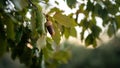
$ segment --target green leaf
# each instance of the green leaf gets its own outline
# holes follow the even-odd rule
[[[34,39],[34,40],[38,38],[38,33],[36,29],[36,11],[33,9],[32,8],[31,15],[31,21],[30,28],[32,32],[32,39]],[[39,24],[39,26],[40,26],[40,25]]]
[[[55,7],[51,9],[48,13],[49,14],[56,12],[62,12],[62,11]]]
[[[104,7],[101,11],[100,9],[98,14],[103,20],[103,21],[107,19],[108,19],[108,10],[105,8]],[[96,8],[97,8],[97,7],[96,6]]]
[[[78,14],[83,12],[84,14],[84,8],[85,4],[81,4],[79,7],[79,8],[76,13],[78,16]]]
[[[82,20],[79,25],[80,26],[85,30],[89,28],[90,26],[90,22],[87,21],[87,18],[86,18]]]
[[[92,34],[89,34],[85,40],[85,45],[88,46],[92,44],[94,39],[93,38]]]
[[[90,1],[92,0],[88,0],[87,5],[87,9],[85,10],[90,11],[92,11],[94,8],[94,6],[92,2]]]
[[[108,12],[109,13],[115,15],[119,10],[119,6],[115,5],[117,4],[113,4],[108,0],[103,2],[106,7],[106,8]]]
[[[118,3],[116,4],[120,6],[120,1],[119,0],[115,0],[115,2]]]
[[[64,28],[64,34],[66,39],[70,38],[68,37],[70,36],[77,37],[77,33],[75,28]]]
[[[44,60],[46,61],[51,58],[52,54],[52,51],[48,49],[50,48],[45,47],[42,49],[44,56]]]
[[[15,34],[16,32],[15,37],[15,42],[19,43],[21,40],[23,33],[23,27],[21,26],[17,26],[16,29]]]
[[[2,36],[0,33],[0,57],[6,52],[7,48],[7,40],[3,37]]]
[[[36,6],[37,9],[36,10],[33,6],[31,13],[32,17],[31,15],[31,29],[33,33],[33,36],[35,33],[35,37],[33,38],[36,38],[38,34],[43,35],[41,34],[45,34],[45,17],[42,12],[42,9],[37,3]]]
[[[101,17],[102,12],[100,11],[103,11],[102,6],[100,4],[96,4],[94,10],[93,9],[94,14],[100,16]]]
[[[36,13],[34,9],[32,9],[31,14],[31,28],[32,32],[34,32],[36,28],[36,19],[35,21],[36,17]]]
[[[69,33],[69,28],[65,28],[64,31],[65,38],[68,39],[70,34],[69,35],[70,31]]]
[[[105,28],[106,24],[107,26],[108,24],[111,19],[110,17],[106,17],[108,18],[103,18],[103,23],[102,24]]]
[[[66,0],[67,4],[70,8],[74,8],[77,1],[75,0]]]
[[[46,46],[49,50],[53,51],[52,44],[51,45],[48,41],[46,45]]]
[[[14,4],[16,9],[21,11],[22,10],[28,6],[28,1],[26,0],[12,0],[12,1]]]
[[[4,26],[3,22],[4,24],[3,20],[0,19],[0,57],[6,52],[7,48],[7,44],[6,33],[4,27]]]
[[[12,20],[8,19],[9,21],[6,23],[7,27],[7,38],[13,40],[15,40],[15,35],[14,26],[14,22]]]
[[[96,42],[96,38],[94,37],[92,33],[90,34],[89,34],[85,40],[85,44],[86,46],[93,45],[93,47],[96,47],[97,46]]]
[[[58,60],[63,63],[67,63],[69,58],[70,58],[70,54],[69,51],[56,51],[53,56],[54,56],[54,59]],[[64,57],[63,58],[63,56],[64,56]]]
[[[39,34],[45,34],[45,17],[42,12],[42,8],[38,5],[36,3],[37,8],[36,13],[36,29]]]
[[[6,5],[5,1],[6,3],[6,0],[0,0],[0,8],[4,8],[2,7]]]
[[[75,20],[74,19],[67,16],[63,15],[60,13],[56,13],[54,16],[54,18],[59,24],[64,26],[67,27],[72,27],[76,26]]]
[[[61,38],[60,31],[60,30],[57,25],[59,25],[54,22],[53,23],[53,27],[55,31],[55,35],[51,37],[53,38],[53,40],[57,43],[55,44],[59,44],[61,39],[60,36]]]
[[[101,31],[102,31],[101,28],[96,25],[93,25],[91,28],[92,34],[93,32],[94,37],[97,37],[98,38]]]
[[[114,33],[115,35],[115,28],[113,24],[110,24],[107,31],[108,36],[111,37]]]
[[[70,35],[74,37],[77,37],[77,33],[75,28],[70,28]]]
[[[48,43],[52,44],[53,42],[52,38],[47,37],[46,40]]]
[[[118,30],[120,27],[120,16],[116,16],[115,19],[116,25]]]

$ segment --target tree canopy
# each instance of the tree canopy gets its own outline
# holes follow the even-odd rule
[[[52,8],[49,8],[51,5],[49,4],[50,0],[0,0],[0,56],[2,56],[5,52],[9,51],[13,53],[11,55],[12,59],[19,58],[21,63],[25,63],[26,65],[27,66],[33,68],[33,67],[40,68],[44,65],[54,68],[57,64],[62,63],[66,63],[67,61],[70,57],[69,49],[63,48],[60,45],[61,37],[65,37],[67,40],[70,36],[77,37],[77,32],[75,28],[76,26],[80,26],[78,27],[83,29],[82,30],[80,34],[81,36],[81,40],[85,40],[85,44],[86,46],[93,45],[93,47],[97,47],[97,39],[99,39],[100,34],[102,30],[97,24],[96,17],[100,17],[103,21],[102,23],[103,27],[108,27],[107,32],[108,36],[111,37],[116,34],[120,27],[120,1],[118,0],[79,0],[63,0],[68,6],[71,10],[79,6],[79,9],[76,10],[76,12],[65,15],[63,10],[61,10],[57,7],[53,6]],[[82,13],[85,17],[79,22],[78,23],[79,16]],[[84,36],[86,31],[90,32],[89,33],[87,37]],[[55,0],[55,4],[59,6],[59,1]],[[46,9],[48,8],[49,10],[44,10],[43,12],[43,8]],[[51,36],[46,35],[49,33]]]

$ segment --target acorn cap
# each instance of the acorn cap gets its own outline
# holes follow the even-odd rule
[[[52,22],[50,21],[48,21],[44,24],[47,26],[52,25]]]

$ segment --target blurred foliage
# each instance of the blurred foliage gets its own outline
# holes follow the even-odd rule
[[[66,46],[71,48],[72,53],[72,57],[67,64],[62,64],[57,67],[60,68],[119,68],[120,66],[119,67],[120,63],[120,58],[119,60],[120,54],[120,41],[119,43],[120,37],[116,37],[114,38],[108,42],[106,43],[101,44],[98,48],[93,49],[89,48],[86,48],[82,46],[78,46],[74,44],[71,44],[65,43]]]
[[[30,68],[36,67],[34,68],[43,68],[41,67],[45,66],[48,68],[52,68],[56,67],[59,63],[66,63],[67,61],[70,57],[69,49],[61,49],[62,46],[60,46],[61,37],[65,37],[67,40],[70,36],[77,37],[77,33],[75,27],[77,26],[82,27],[81,38],[81,40],[85,40],[85,42],[86,46],[93,45],[93,47],[97,47],[97,44],[96,40],[99,39],[99,36],[102,30],[96,23],[96,17],[100,17],[103,21],[102,23],[104,27],[109,26],[107,32],[109,37],[110,36],[111,37],[116,34],[116,33],[120,27],[120,23],[119,17],[120,19],[120,13],[119,15],[120,10],[119,8],[120,4],[119,0],[113,0],[115,1],[107,0],[87,0],[87,2],[82,2],[83,0],[80,2],[76,0],[62,0],[65,1],[69,8],[73,9],[77,7],[77,3],[79,5],[79,9],[74,13],[68,14],[70,15],[65,15],[63,11],[56,7],[55,6],[48,11],[43,11],[44,6],[42,5],[50,6],[49,4],[49,0],[0,0],[0,51],[0,56],[2,56],[5,52],[9,51],[13,52],[12,53],[11,57],[14,59],[19,58],[21,63],[27,64],[25,65]],[[85,17],[80,23],[77,21],[79,17],[77,16],[81,13],[85,15]],[[84,37],[84,35],[85,31],[89,31],[88,37]],[[56,0],[55,3],[57,6],[60,3]],[[46,36],[48,32],[52,36],[50,37]],[[46,25],[44,24],[49,21],[50,22]],[[73,18],[73,16],[74,15],[77,17]]]

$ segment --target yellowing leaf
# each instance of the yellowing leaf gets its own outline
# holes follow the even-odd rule
[[[65,38],[68,39],[70,34],[68,33],[70,33],[68,28],[65,28],[64,31]]]
[[[56,12],[62,12],[62,11],[55,7],[51,9],[48,13],[49,14]]]
[[[53,36],[52,37],[54,41],[55,41],[58,45],[61,39],[60,36],[60,32],[59,28],[58,28],[56,23],[53,22],[53,26],[55,31],[55,35]]]
[[[70,35],[74,37],[77,37],[77,33],[75,28],[70,28]]]
[[[59,13],[57,13],[54,15],[54,19],[60,24],[66,27],[72,27],[76,26],[75,20],[72,18],[71,18],[68,16],[63,15]]]
[[[77,37],[77,33],[75,28],[64,28],[64,34],[66,39],[70,38],[68,37],[70,36]]]

